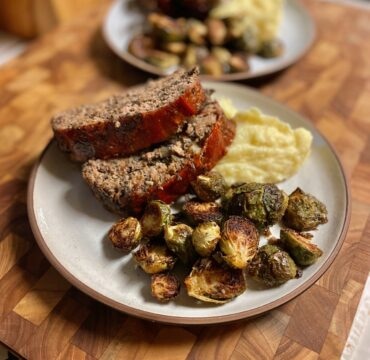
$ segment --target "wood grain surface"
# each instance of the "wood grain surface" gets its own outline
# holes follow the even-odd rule
[[[70,285],[51,267],[37,247],[30,229],[26,211],[26,193],[28,179],[32,166],[52,136],[49,123],[50,116],[57,111],[81,103],[102,99],[114,92],[147,80],[147,75],[122,62],[107,47],[101,37],[100,26],[107,7],[99,7],[75,23],[59,29],[35,42],[24,55],[0,69],[0,338],[1,342],[23,357],[30,359],[179,359],[233,359],[335,359],[340,358],[370,267],[370,12],[322,1],[305,1],[318,25],[318,37],[312,49],[301,61],[285,71],[273,76],[250,83],[265,93],[308,117],[327,138],[339,154],[351,183],[352,201],[352,217],[348,234],[339,255],[325,275],[306,292],[288,303],[258,318],[229,325],[189,327],[160,325],[134,318],[111,309],[93,300]]]

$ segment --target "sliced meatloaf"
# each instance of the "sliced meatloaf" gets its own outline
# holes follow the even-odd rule
[[[91,188],[96,197],[110,210],[124,215],[128,213],[138,214],[142,211],[148,200],[157,199],[170,203],[186,192],[190,183],[200,174],[211,169],[224,155],[235,134],[235,124],[225,118],[224,114],[217,102],[209,101],[198,115],[191,117],[183,126],[180,132],[175,135],[168,141],[154,148],[130,157],[106,160],[90,160],[83,165],[82,171],[83,177]]]
[[[61,150],[69,153],[72,160],[82,162],[92,158],[108,159],[113,157],[130,155],[149,146],[166,140],[177,131],[179,127],[186,118],[197,113],[204,104],[206,97],[205,93],[200,83],[198,69],[188,71],[180,70],[167,77],[149,82],[143,86],[132,89],[119,95],[113,96],[104,101],[91,105],[85,105],[57,114],[52,120],[52,126],[55,137]]]

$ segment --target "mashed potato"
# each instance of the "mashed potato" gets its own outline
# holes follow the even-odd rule
[[[276,37],[282,16],[283,0],[226,0],[212,10],[210,16],[223,19],[228,18],[241,18],[257,35],[260,41],[270,40]]]
[[[312,135],[308,130],[301,128],[293,130],[290,125],[281,121],[277,118],[262,114],[257,108],[252,108],[246,111],[235,113],[235,109],[228,100],[221,99],[220,103],[228,117],[233,117],[237,125],[236,136],[228,151],[227,155],[220,161],[214,169],[222,174],[229,184],[240,182],[260,182],[264,183],[269,182],[275,183],[285,180],[296,173],[304,161],[309,156],[312,140]]]

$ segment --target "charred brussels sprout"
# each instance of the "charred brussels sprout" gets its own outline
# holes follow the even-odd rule
[[[289,254],[278,247],[274,245],[263,245],[258,251],[258,252],[251,262],[247,270],[249,275],[253,277],[256,280],[263,283],[268,287],[272,287],[280,285],[297,276],[298,272],[297,266]]]
[[[170,226],[166,226],[164,232],[164,237],[167,245],[170,250],[177,255],[180,260],[185,264],[191,263],[195,260],[196,254],[192,244],[191,237],[192,237],[193,229],[189,226],[185,224],[178,224]]]
[[[232,269],[225,265],[221,265],[211,258],[200,258],[194,265],[191,272],[185,279],[185,285],[189,296],[196,298],[205,302],[220,304],[227,302],[240,295],[245,291],[246,287],[243,271],[239,269]]]
[[[171,213],[170,206],[159,200],[156,200],[149,202],[145,209],[144,213],[141,219],[141,223],[143,235],[149,237],[153,237],[157,236],[161,234],[164,228],[171,220]]]
[[[158,274],[153,274],[151,278],[151,292],[153,297],[162,302],[167,302],[175,298],[179,294],[180,290],[180,283],[176,276],[172,274],[166,273],[162,273]]]
[[[203,257],[209,257],[215,249],[221,237],[221,232],[220,228],[217,223],[210,221],[212,222],[205,222],[198,225],[194,230],[192,236],[192,242],[195,249],[198,254]]]
[[[280,238],[284,246],[298,265],[306,266],[314,263],[323,253],[321,249],[316,245],[310,242],[308,238],[291,229],[281,229],[280,234]]]
[[[245,216],[255,223],[257,227],[261,230],[280,221],[287,207],[288,201],[288,196],[274,184],[246,183],[231,189],[231,193],[227,194],[226,201],[227,211],[230,215],[240,215]]]
[[[300,231],[306,231],[316,229],[318,225],[328,222],[326,206],[315,197],[303,191],[298,187],[289,197],[289,201],[283,220],[287,227]]]
[[[227,185],[222,175],[216,172],[212,171],[205,174],[198,176],[196,180],[191,183],[193,189],[197,196],[203,201],[210,202],[214,201],[224,195],[227,189]]]
[[[223,225],[220,243],[219,241],[220,248],[223,254],[223,258],[227,264],[234,268],[244,269],[256,254],[259,240],[259,235],[255,226],[251,221],[239,216],[231,216]]]
[[[148,16],[148,20],[154,34],[158,40],[168,42],[176,42],[184,40],[185,36],[185,27],[183,21],[173,19],[173,18],[160,14],[156,13],[152,13]]]
[[[113,225],[109,232],[108,236],[112,243],[115,248],[125,251],[130,251],[134,249],[140,242],[142,238],[141,226],[139,221],[133,217],[129,217],[124,219],[123,219]]]
[[[272,40],[263,42],[258,53],[258,55],[259,55],[265,58],[272,58],[276,57],[281,56],[284,50],[284,47],[282,41],[278,39],[274,39]]]
[[[205,202],[205,203],[193,201],[187,201],[183,207],[183,211],[187,217],[192,223],[196,224],[207,221],[213,221],[217,223],[221,223],[223,218],[221,206],[214,202]]]
[[[176,260],[175,256],[169,250],[166,245],[158,244],[150,244],[142,244],[139,249],[133,254],[135,259],[138,264],[146,273],[151,274],[159,273],[161,272],[170,270],[174,267]]]

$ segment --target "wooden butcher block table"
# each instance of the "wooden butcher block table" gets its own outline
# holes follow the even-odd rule
[[[370,268],[370,13],[360,9],[319,1],[305,1],[317,24],[317,40],[307,55],[291,68],[273,77],[252,83],[263,93],[276,99],[309,118],[328,139],[338,153],[349,178],[352,196],[352,215],[348,233],[340,253],[324,276],[305,292],[288,303],[257,318],[236,323],[211,326],[169,326],[138,319],[112,309],[92,299],[72,286],[51,267],[36,244],[27,218],[26,203],[27,184],[31,169],[52,135],[49,122],[51,115],[57,111],[82,103],[102,99],[114,92],[145,81],[148,76],[121,61],[108,49],[101,36],[100,27],[107,7],[98,8],[74,24],[61,28],[33,43],[25,54],[0,69],[0,341],[14,352],[28,359],[203,359],[336,359],[342,353]]]

